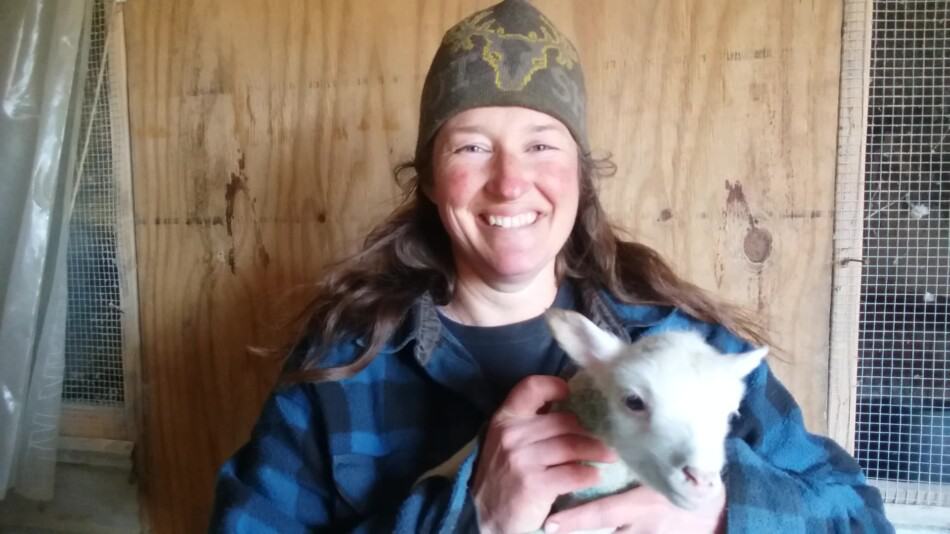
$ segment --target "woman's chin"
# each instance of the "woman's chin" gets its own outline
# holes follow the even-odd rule
[[[529,258],[507,258],[501,262],[493,262],[490,267],[495,279],[499,282],[507,285],[514,284],[520,285],[529,283],[541,275],[546,274],[546,268],[551,267],[553,270],[553,262],[538,263],[537,258]]]

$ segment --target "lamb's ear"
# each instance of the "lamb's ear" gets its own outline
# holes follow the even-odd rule
[[[739,354],[727,356],[730,370],[739,378],[743,378],[757,368],[769,351],[769,347],[761,347],[750,351]]]
[[[551,308],[544,315],[554,337],[567,354],[582,367],[587,367],[593,364],[608,362],[621,353],[625,346],[623,341],[598,327],[592,322],[579,313],[571,311]]]

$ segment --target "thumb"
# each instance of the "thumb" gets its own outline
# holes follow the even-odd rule
[[[569,391],[567,383],[562,379],[558,377],[543,375],[533,375],[525,378],[514,386],[498,410],[495,417],[495,422],[502,422],[513,419],[528,417],[536,415],[549,403],[567,398]]]

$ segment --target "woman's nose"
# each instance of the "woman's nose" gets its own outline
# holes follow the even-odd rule
[[[514,200],[525,194],[530,186],[529,171],[516,155],[500,151],[495,156],[492,168],[492,174],[486,186],[486,190],[493,196],[501,200]]]

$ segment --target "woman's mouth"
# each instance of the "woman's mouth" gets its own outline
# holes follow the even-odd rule
[[[532,225],[538,218],[539,214],[533,211],[511,216],[493,215],[482,215],[482,220],[490,226],[499,228],[514,229]]]

